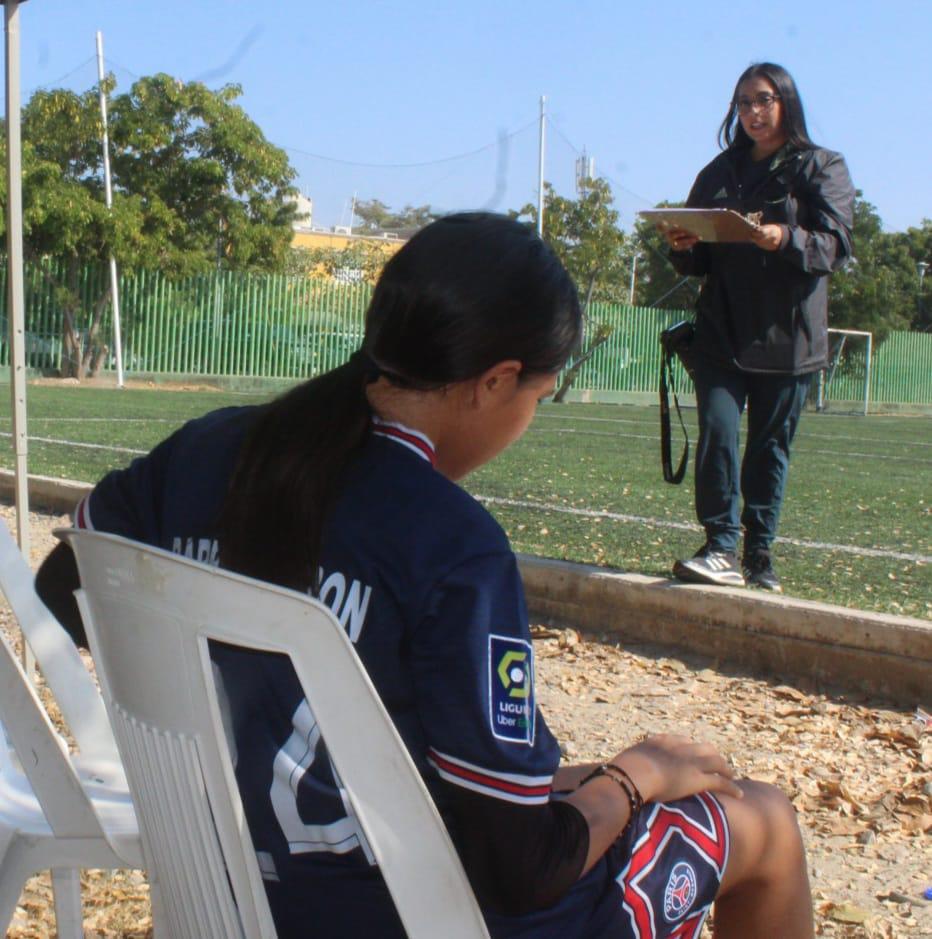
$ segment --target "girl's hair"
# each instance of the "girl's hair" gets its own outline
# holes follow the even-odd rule
[[[816,146],[811,139],[808,132],[801,98],[792,76],[780,65],[765,62],[753,64],[746,69],[737,80],[729,108],[718,132],[719,143],[722,149],[735,149],[752,146],[753,142],[744,130],[739,120],[737,106],[738,90],[743,83],[754,78],[763,78],[770,82],[779,98],[782,108],[782,128],[786,134],[788,142],[799,149],[812,149]]]
[[[316,588],[322,531],[348,463],[367,438],[371,415],[365,388],[381,374],[396,387],[428,391],[477,376],[500,361],[515,359],[522,363],[521,377],[558,372],[578,346],[583,325],[575,284],[550,248],[529,227],[503,216],[486,213],[465,213],[444,217],[419,231],[385,265],[367,310],[363,345],[346,364],[298,386],[262,408],[241,449],[218,524],[221,563],[229,569],[298,589]]]

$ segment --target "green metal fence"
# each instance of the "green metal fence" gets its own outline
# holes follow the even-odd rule
[[[220,271],[174,281],[155,271],[121,277],[120,292],[124,367],[127,374],[206,376],[299,379],[323,372],[343,362],[359,344],[371,288],[365,284],[341,284],[313,278],[242,274]],[[684,312],[593,303],[589,323],[606,322],[614,327],[610,337],[584,365],[574,387],[599,392],[655,392],[658,378],[660,331],[688,314]],[[932,334],[893,333],[873,353],[870,400],[878,404],[932,404]],[[26,266],[26,363],[32,369],[55,370],[61,366],[62,292],[57,286],[65,269],[56,261]],[[831,395],[835,400],[859,400],[863,393],[863,373],[855,356],[834,374]],[[74,282],[84,311],[89,311],[106,290],[109,272],[103,267],[80,270]],[[0,268],[0,365],[8,364],[5,268]],[[107,338],[112,332],[108,306],[100,333]],[[112,350],[103,367],[114,368]],[[680,373],[678,388],[685,386],[685,376]]]

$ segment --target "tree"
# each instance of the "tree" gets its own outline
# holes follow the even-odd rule
[[[342,248],[315,248],[299,247],[290,249],[285,267],[285,273],[304,276],[328,276],[339,280],[362,281],[374,284],[391,254],[392,242],[379,243],[375,240],[362,240],[353,242]]]
[[[902,234],[883,232],[881,220],[874,206],[862,198],[862,193],[858,191],[854,209],[853,242],[853,255],[847,266],[832,277],[829,287],[829,326],[871,331],[877,343],[881,342],[891,330],[908,330],[917,312],[916,301],[917,271],[906,240]]]
[[[919,228],[911,227],[904,233],[899,233],[893,236],[898,241],[905,245],[915,271],[915,313],[912,323],[914,329],[926,331],[932,330],[932,220],[925,218]],[[926,266],[920,270],[920,265]]]
[[[380,234],[388,232],[409,235],[413,233],[439,217],[441,213],[434,210],[428,205],[416,206],[406,205],[399,213],[392,212],[386,204],[377,199],[357,202],[354,211],[354,216],[362,220],[361,229],[368,234]]]
[[[137,80],[128,93],[114,97],[110,107],[113,198],[112,212],[104,207],[100,117],[97,88],[78,94],[65,90],[37,91],[23,112],[23,169],[24,255],[30,261],[53,258],[63,263],[61,276],[51,264],[37,265],[43,277],[53,282],[55,296],[63,311],[62,375],[82,378],[104,352],[97,334],[109,297],[107,292],[83,308],[77,286],[82,268],[114,257],[125,272],[144,266],[179,276],[219,267],[243,270],[274,270],[283,268],[291,237],[295,206],[290,200],[294,173],[284,152],[266,141],[260,129],[235,102],[243,91],[233,84],[214,92],[198,82],[184,83],[162,74]]]
[[[583,299],[583,309],[587,315],[592,301],[627,302],[623,292],[630,264],[627,239],[618,226],[619,215],[613,206],[614,199],[609,183],[600,177],[587,180],[586,188],[576,201],[557,195],[550,183],[545,183],[544,214],[544,237],[572,276]],[[587,348],[572,360],[553,399],[557,403],[562,402],[583,365],[612,334],[613,328],[605,323],[594,322]],[[518,218],[526,218],[534,225],[537,220],[537,208],[529,203],[514,215]]]

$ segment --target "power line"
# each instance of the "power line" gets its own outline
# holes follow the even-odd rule
[[[393,169],[404,168],[416,168],[437,165],[456,161],[468,158],[493,149],[500,146],[503,139],[511,139],[537,123],[537,118],[499,138],[494,141],[473,150],[450,156],[424,161],[401,163],[379,163],[348,160],[329,156],[304,150],[298,148],[280,144],[281,148],[287,151],[327,162],[356,167]]]
[[[604,173],[599,173],[598,175],[610,182],[616,189],[621,190],[647,205],[654,206],[656,202],[632,190],[609,175]],[[547,120],[552,128],[575,153],[578,156],[582,153],[548,114]]]
[[[112,67],[114,67],[126,73],[134,79],[138,80],[142,78],[142,77],[128,68],[122,65],[111,58],[108,58],[108,64]]]
[[[48,82],[42,83],[31,88],[27,93],[30,94],[43,89],[47,89],[58,85],[89,64],[95,61],[95,56],[91,56],[60,77]]]

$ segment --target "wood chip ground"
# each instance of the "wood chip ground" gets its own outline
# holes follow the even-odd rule
[[[744,674],[715,662],[677,657],[657,648],[619,646],[611,636],[583,637],[574,630],[534,626],[540,704],[569,762],[606,759],[647,732],[678,732],[710,740],[728,755],[742,774],[780,784],[797,807],[808,850],[818,936],[872,939],[932,936],[932,902],[922,896],[932,885],[932,729],[923,725],[912,710],[894,709],[865,696],[817,691],[801,683]],[[90,939],[146,939],[152,935],[146,881],[140,871],[88,872],[84,873],[85,935]],[[48,877],[39,875],[28,883],[8,934],[11,939],[48,939],[55,935]],[[32,515],[32,560],[36,564],[54,544],[50,530],[68,519]],[[16,633],[8,610],[1,610],[0,625],[10,638]],[[12,527],[13,511],[0,505],[0,513]]]

